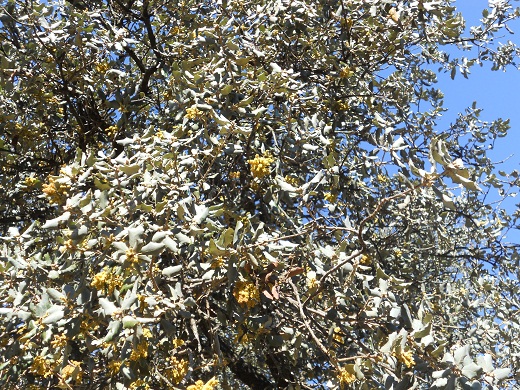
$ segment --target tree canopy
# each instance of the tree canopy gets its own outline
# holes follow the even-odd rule
[[[469,27],[452,0],[198,0],[76,0],[70,1],[0,0],[0,346],[0,383],[3,388],[46,389],[345,389],[448,389],[511,388],[517,385],[519,361],[519,244],[508,243],[504,235],[516,226],[518,214],[501,206],[518,188],[518,171],[506,172],[486,155],[508,131],[508,120],[483,121],[475,103],[448,126],[438,125],[446,109],[436,82],[439,73],[468,77],[472,67],[489,63],[494,71],[514,67],[519,49],[507,39],[508,23],[520,15],[507,0],[492,0],[477,26]]]

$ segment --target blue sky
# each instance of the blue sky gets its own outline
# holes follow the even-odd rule
[[[442,124],[447,125],[456,119],[457,113],[462,112],[476,100],[478,107],[484,109],[480,119],[490,121],[497,118],[511,119],[511,127],[508,137],[499,140],[492,154],[494,160],[501,160],[509,158],[505,165],[510,169],[520,169],[520,100],[520,71],[510,66],[506,72],[500,71],[491,71],[489,63],[482,66],[474,66],[471,70],[471,74],[467,80],[459,73],[453,81],[448,73],[439,75],[438,87],[445,93],[445,107],[450,110],[444,114],[445,120]],[[482,9],[487,7],[487,0],[458,0],[454,3],[467,21],[467,25],[478,23]],[[520,46],[520,22],[516,22],[512,25],[515,35],[505,35],[503,40],[511,40]]]
[[[479,119],[489,121],[499,118],[510,119],[511,126],[508,136],[497,140],[495,148],[489,155],[493,161],[507,160],[498,168],[505,171],[520,170],[520,70],[510,66],[505,72],[501,71],[491,71],[490,64],[486,64],[482,67],[474,66],[468,79],[459,74],[452,80],[449,73],[439,74],[439,80],[437,87],[444,92],[444,107],[448,108],[439,124],[441,126],[447,126],[456,119],[458,112],[462,112],[476,100],[478,108],[484,109]],[[458,0],[454,3],[467,21],[467,27],[477,24],[482,15],[482,10],[488,6],[488,0]],[[506,32],[501,41],[511,40],[520,46],[520,21],[516,21],[510,26],[515,34],[511,35]],[[520,200],[520,196],[503,203],[511,213]],[[509,232],[507,241],[520,241],[520,230]],[[519,6],[518,1],[512,1],[513,6]]]

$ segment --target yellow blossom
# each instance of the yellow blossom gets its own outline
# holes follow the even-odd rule
[[[41,356],[36,356],[33,361],[31,366],[29,370],[32,374],[39,376],[48,377],[52,375],[53,374],[52,369],[50,365],[48,360]]]
[[[265,152],[262,156],[256,154],[255,158],[247,161],[250,165],[251,172],[254,178],[258,178],[260,179],[266,176],[270,173],[270,166],[275,160],[269,152]]]
[[[60,252],[64,253],[67,252],[72,252],[77,249],[76,245],[75,244],[72,240],[73,239],[67,239],[60,248]]]
[[[70,378],[72,378],[74,382],[81,382],[82,378],[81,362],[72,360],[70,360],[68,365],[62,368],[61,372],[60,373],[63,380],[63,381],[67,381]]]
[[[136,348],[132,350],[131,354],[129,359],[132,361],[136,361],[142,358],[147,358],[148,354],[148,343],[145,341],[141,341],[136,347]]]
[[[389,182],[388,176],[387,178],[385,175],[379,174],[377,176],[377,181],[379,181],[379,182],[384,184]]]
[[[139,302],[139,306],[141,310],[141,311],[148,307],[148,303],[146,301],[147,296],[142,294],[137,294],[137,298]]]
[[[203,114],[203,112],[201,110],[194,106],[187,108],[186,111],[185,117],[189,119],[195,119],[200,118]]]
[[[115,375],[119,372],[122,365],[122,363],[121,361],[113,360],[108,363],[108,371],[109,371],[111,375]]]
[[[153,337],[152,333],[148,328],[144,328],[142,332],[143,337],[147,339],[151,338]]]
[[[295,187],[299,187],[300,185],[300,180],[296,177],[291,176],[287,175],[286,175],[284,179],[287,183]]]
[[[341,344],[345,342],[344,341],[343,332],[342,332],[340,327],[335,327],[334,330],[333,336],[333,340]]]
[[[172,358],[167,359],[169,363],[169,366],[164,372],[165,377],[173,383],[178,384],[184,377],[188,373],[189,364],[187,360],[181,359],[180,360],[175,357],[170,357]]]
[[[331,203],[335,203],[337,200],[337,195],[333,194],[332,194],[329,192],[328,192],[324,194],[324,198],[327,202]]]
[[[345,101],[337,101],[336,104],[337,109],[341,111],[345,111],[349,109],[350,107],[349,103]]]
[[[150,389],[150,385],[145,381],[146,380],[141,378],[131,383],[130,388],[132,390],[134,390],[140,388],[144,390],[148,390]]]
[[[310,277],[312,278],[307,278],[307,287],[311,290],[316,288],[320,285],[315,277]]]
[[[180,339],[173,339],[172,342],[173,347],[176,348],[180,347],[180,346],[184,345],[184,340]]]
[[[218,257],[214,259],[211,263],[211,268],[216,269],[221,268],[224,263],[224,259],[222,256],[218,256]]]
[[[95,69],[97,73],[105,73],[110,67],[108,63],[104,62],[100,62],[95,65]]]
[[[105,129],[105,133],[110,137],[113,137],[118,131],[118,127],[115,125],[111,125],[113,126],[110,126]]]
[[[67,343],[68,339],[66,335],[62,334],[56,334],[51,342],[51,346],[54,348],[59,348],[63,347],[68,344]]]
[[[24,180],[24,185],[28,187],[32,187],[38,184],[39,182],[39,180],[37,178],[33,177],[26,177]]]
[[[198,380],[194,385],[187,386],[187,390],[213,390],[218,384],[219,383],[217,379],[213,378],[211,378],[208,382],[204,383],[202,380]]]
[[[408,351],[404,352],[401,351],[400,353],[394,353],[394,357],[395,355],[399,361],[404,364],[409,368],[415,365],[415,362],[413,357],[413,353],[412,351]]]
[[[114,290],[122,285],[122,281],[120,276],[115,274],[110,270],[105,268],[103,271],[95,275],[90,285],[100,291],[106,290],[108,294],[112,294]]]
[[[138,255],[134,249],[132,248],[128,248],[130,249],[127,249],[125,254],[126,256],[126,261],[127,261],[132,264],[136,264],[139,260]]]
[[[169,32],[170,35],[176,35],[180,33],[181,32],[181,28],[179,26],[175,26],[171,28]]]
[[[373,262],[372,261],[371,257],[365,254],[363,254],[359,262],[363,265],[369,265]]]
[[[341,68],[340,75],[339,73],[340,78],[348,78],[353,76],[355,72],[350,68],[350,67],[346,66],[342,69]]]
[[[340,384],[343,386],[352,383],[357,380],[355,373],[354,366],[353,364],[349,364],[340,368],[338,374],[338,379],[340,380]]]
[[[250,308],[254,307],[258,304],[260,299],[260,295],[258,290],[256,286],[251,282],[243,281],[238,281],[235,286],[234,291],[233,289],[233,294],[235,298],[240,305],[244,305]]]
[[[49,177],[49,182],[42,185],[42,191],[47,197],[51,203],[61,204],[64,200],[64,196],[66,196],[68,192],[68,187],[64,185],[57,182],[54,177]]]
[[[232,179],[239,179],[240,177],[240,172],[238,171],[234,171],[236,172],[230,172],[229,177]]]

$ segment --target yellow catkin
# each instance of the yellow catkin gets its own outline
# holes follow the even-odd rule
[[[209,380],[209,381],[205,383],[201,380],[199,380],[194,384],[187,387],[187,390],[213,390],[218,384],[219,383],[217,379],[213,378]]]
[[[176,384],[180,382],[188,372],[189,364],[187,360],[182,359],[178,359],[175,357],[168,358],[169,366],[164,372],[167,379]]]
[[[247,161],[250,165],[250,169],[252,174],[254,178],[260,179],[266,176],[270,173],[270,166],[275,160],[268,151],[261,156],[257,154],[255,158]]]
[[[353,364],[349,364],[340,368],[338,372],[338,378],[342,386],[347,385],[354,382],[357,379],[355,373],[354,366]]]
[[[202,111],[196,107],[193,106],[188,108],[187,107],[185,117],[189,119],[197,119],[203,116],[203,111]]]
[[[407,352],[402,352],[395,354],[395,355],[400,362],[404,364],[409,368],[415,365],[415,362],[413,356],[413,352],[411,351],[405,351]]]
[[[250,308],[254,307],[258,304],[260,299],[260,295],[258,290],[256,286],[251,282],[243,281],[238,281],[235,286],[233,293],[234,297],[240,305],[244,305]]]

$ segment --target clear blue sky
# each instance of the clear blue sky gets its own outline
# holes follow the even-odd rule
[[[445,93],[444,106],[449,109],[445,114],[439,126],[447,126],[457,118],[457,114],[463,111],[475,101],[478,107],[483,109],[480,119],[487,121],[491,121],[498,118],[510,119],[511,128],[507,137],[499,139],[495,145],[495,149],[489,154],[494,162],[508,159],[499,169],[507,171],[520,170],[520,70],[510,67],[505,71],[490,71],[490,65],[486,64],[482,67],[474,66],[468,79],[458,74],[453,81],[448,73],[439,75],[438,88]],[[477,24],[482,15],[482,10],[488,6],[488,0],[456,0],[455,4],[466,20],[468,27]],[[515,34],[511,35],[506,32],[501,40],[505,41],[510,40],[520,46],[520,20],[510,25]],[[520,200],[520,196],[506,202],[504,206],[512,212]],[[509,233],[506,241],[520,242],[520,230]],[[513,8],[519,6],[518,2],[512,1]]]
[[[439,75],[438,87],[445,93],[445,107],[450,110],[444,114],[448,124],[456,119],[458,113],[471,105],[473,101],[477,101],[477,106],[483,109],[481,119],[490,121],[497,118],[511,119],[511,127],[508,137],[499,140],[492,155],[494,160],[502,160],[512,155],[505,165],[512,169],[520,169],[520,71],[511,66],[505,71],[490,71],[490,65],[486,64],[482,67],[474,66],[468,79],[459,74],[452,81],[448,73]],[[482,9],[487,7],[487,0],[457,0],[455,4],[467,21],[467,26],[477,23],[481,16]],[[503,39],[512,41],[520,46],[520,22],[518,21],[512,25],[515,35],[505,35]]]

